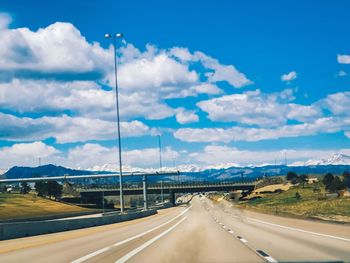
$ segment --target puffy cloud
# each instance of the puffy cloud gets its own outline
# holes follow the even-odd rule
[[[281,76],[281,80],[285,82],[289,82],[297,78],[297,74],[296,71],[292,71],[286,74],[284,74]]]
[[[4,168],[8,168],[16,165],[19,166],[33,166],[38,164],[38,158],[47,158],[54,159],[60,152],[55,148],[44,143],[40,141],[36,141],[31,143],[21,143],[15,144],[9,147],[0,148],[0,167]]]
[[[162,53],[150,58],[142,58],[125,63],[120,66],[119,73],[120,74],[119,81],[121,87],[130,90],[148,90],[157,87],[164,89],[164,92],[168,92],[169,89],[173,88],[177,85],[185,85],[191,83],[196,83],[198,80],[198,74],[194,71],[189,71],[187,66],[182,64]]]
[[[337,115],[345,115],[349,116],[350,114],[350,92],[338,92],[340,93],[329,94],[326,98],[319,101],[319,104],[328,109],[334,114]]]
[[[240,72],[232,65],[226,65],[220,64],[218,60],[211,57],[203,53],[198,51],[193,53],[193,54],[189,52],[189,50],[185,48],[175,47],[168,52],[182,61],[187,63],[190,62],[199,62],[203,65],[205,69],[209,70],[205,74],[209,82],[214,82],[225,81],[237,88],[240,88],[244,86],[252,84],[253,82],[247,78],[244,74]]]
[[[269,126],[278,126],[286,123],[288,119],[302,121],[315,118],[321,115],[320,109],[316,105],[309,106],[287,103],[284,102],[295,98],[289,89],[280,93],[270,94],[262,94],[259,90],[246,92],[247,93],[228,95],[197,103],[198,107],[209,114],[209,119],[213,121],[236,122],[250,125]]]
[[[350,55],[342,55],[338,54],[337,57],[337,59],[338,63],[343,64],[350,64]]]
[[[74,148],[69,150],[66,163],[73,164],[77,167],[85,168],[89,168],[95,166],[99,166],[110,163],[115,163],[117,160],[118,152],[116,147],[106,147],[96,144],[89,143]],[[130,150],[122,150],[122,161],[123,165],[126,165],[140,167],[148,167],[158,165],[159,161],[159,148],[144,148],[146,149]],[[167,147],[162,152],[162,157],[164,161],[170,161],[174,158],[178,158],[179,153]]]
[[[286,125],[274,128],[257,128],[235,127],[223,129],[224,128],[183,128],[176,131],[175,130],[174,137],[186,142],[225,142],[227,143],[233,141],[250,141],[273,140],[283,138],[303,136],[307,136],[322,133],[333,133],[345,130],[347,131],[350,123],[350,119],[327,117],[320,118],[311,123],[307,123],[291,125]]]
[[[2,33],[2,43],[0,69],[0,106],[18,113],[33,112],[44,114],[48,112],[69,112],[74,115],[89,116],[106,120],[111,120],[115,115],[115,96],[113,90],[107,89],[105,85],[114,87],[113,48],[105,49],[95,42],[88,42],[78,29],[71,24],[58,22],[35,31],[25,28],[9,29],[8,24],[11,19],[9,15],[2,14],[0,19],[5,28]],[[146,45],[146,51],[141,51],[129,43],[125,43],[118,50],[119,63],[118,68],[118,76],[120,92],[121,115],[123,119],[129,119],[143,117],[147,119],[162,119],[175,115],[175,110],[169,106],[165,100],[171,98],[181,98],[203,94],[215,95],[224,92],[214,83],[216,77],[211,76],[203,81],[199,79],[199,71],[190,69],[192,61],[183,62],[169,50],[159,49],[152,45]],[[232,68],[224,65],[200,52],[195,52],[193,56],[195,60],[208,65],[205,70],[217,75],[221,75],[219,67]],[[243,77],[243,82],[236,85],[241,86],[248,83]],[[233,72],[238,76],[245,76],[241,73]],[[187,49],[179,48],[180,52]]]
[[[225,146],[212,145],[208,145],[200,152],[194,152],[189,155],[192,161],[208,165],[213,165],[229,163],[237,163],[241,165],[258,164],[268,163],[273,164],[275,160],[279,163],[280,162],[284,162],[284,154],[286,153],[288,160],[288,164],[296,161],[304,161],[312,159],[323,159],[328,158],[334,154],[340,152],[348,154],[350,153],[350,149],[326,150],[298,150],[290,149],[274,151],[261,151],[241,150],[233,147]],[[254,163],[252,163],[252,156],[254,156]]]
[[[2,30],[2,47],[0,51],[1,60],[0,67],[2,73],[0,77],[4,78],[12,74],[13,76],[29,78],[41,78],[52,77],[62,79],[84,79],[88,78],[95,79],[101,78],[108,70],[112,69],[112,62],[111,58],[113,53],[111,49],[103,49],[97,42],[89,43],[81,34],[79,30],[69,23],[65,23],[57,22],[34,32],[27,28],[22,28]]]
[[[11,115],[0,113],[0,128],[2,132],[0,135],[0,139],[16,141],[21,141],[42,140],[48,138],[55,138],[58,143],[81,142],[92,140],[108,140],[116,138],[116,122],[80,117],[72,117],[65,115],[58,117],[43,117],[34,119],[26,117],[22,118]],[[121,122],[121,135],[124,137],[132,137],[146,135],[151,133],[151,129],[141,122],[136,120],[129,122]]]
[[[193,111],[187,111],[183,108],[179,108],[177,111],[179,112],[176,114],[176,118],[177,122],[181,124],[185,124],[189,123],[198,122],[199,120],[199,118],[197,114]]]

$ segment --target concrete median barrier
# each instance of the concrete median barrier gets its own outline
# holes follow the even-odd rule
[[[0,240],[3,240],[31,236],[45,234],[59,232],[77,229],[103,225],[127,221],[148,216],[156,214],[157,212],[154,208],[153,210],[133,212],[134,213],[120,214],[116,214],[106,215],[102,217],[82,218],[61,219],[57,220],[30,221],[28,222],[4,223],[0,224]]]

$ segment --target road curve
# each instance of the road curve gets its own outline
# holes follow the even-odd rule
[[[0,241],[0,262],[4,263],[11,262],[74,262],[190,262],[262,262],[261,258],[243,244],[226,230],[222,228],[210,217],[198,198],[194,198],[191,206],[184,206],[160,210],[157,215],[131,221],[108,225],[58,233],[4,241]]]
[[[156,263],[161,262],[305,262],[350,262],[350,227],[348,226],[293,219],[257,213],[244,210],[239,210],[227,202],[217,203],[203,197],[194,197],[189,206],[184,205],[159,211],[159,214],[144,218],[126,222],[59,233],[4,241],[0,242],[0,263],[15,262],[71,262],[75,263],[86,262],[113,262],[117,263],[128,262]]]

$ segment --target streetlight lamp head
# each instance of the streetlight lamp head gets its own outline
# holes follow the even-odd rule
[[[105,34],[105,38],[111,38],[111,34]]]
[[[118,39],[119,38],[123,37],[123,34],[122,33],[118,33],[115,35]]]

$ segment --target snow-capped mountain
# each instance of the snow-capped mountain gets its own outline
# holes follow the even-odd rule
[[[238,164],[234,163],[225,163],[227,164],[222,164],[206,166],[202,166],[191,164],[187,164],[179,165],[175,167],[162,167],[161,171],[164,172],[171,172],[175,171],[186,172],[200,172],[206,170],[218,170],[225,169],[233,167],[240,167]],[[96,171],[100,172],[104,171],[113,172],[118,172],[120,167],[116,164],[103,164],[105,165],[98,166],[94,166],[86,170],[92,171]],[[123,171],[126,172],[146,172],[144,173],[158,172],[160,168],[144,168],[134,167],[126,165],[127,166],[123,166]]]
[[[1,168],[0,169],[0,175],[2,175],[6,173],[9,169]]]
[[[206,166],[202,166],[193,164],[187,164],[179,165],[175,167],[163,167],[161,172],[171,172],[175,171],[186,172],[200,172],[208,170],[223,170],[231,168],[242,168],[246,167],[253,168],[265,167],[272,166],[270,167],[279,166],[284,166],[280,163],[276,164],[268,163],[258,164],[254,164],[242,166],[236,163],[225,163],[227,164],[222,164]],[[327,159],[314,160],[310,160],[303,162],[295,162],[287,166],[298,167],[304,166],[333,165],[350,165],[350,156],[341,153],[337,153]],[[92,171],[103,172],[101,171],[115,172],[119,171],[117,164],[106,164],[99,166],[94,166],[86,170]],[[134,167],[126,165],[127,166],[123,166],[123,171],[126,172],[146,172],[144,173],[158,172],[160,168],[146,168]]]
[[[305,162],[296,162],[291,165],[292,166],[307,166],[326,165],[350,165],[350,156],[341,153],[337,153],[327,159],[313,160],[309,160]]]

